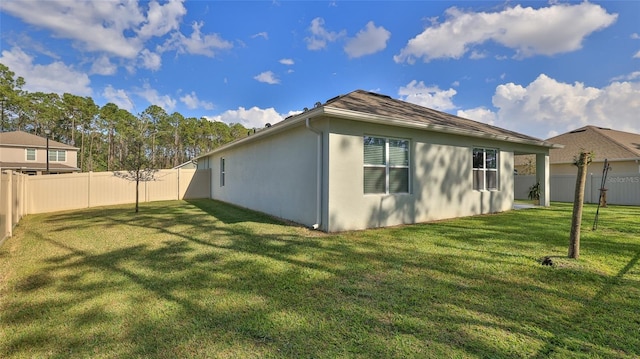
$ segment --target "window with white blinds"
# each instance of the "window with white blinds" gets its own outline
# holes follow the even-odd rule
[[[49,161],[52,162],[65,162],[66,160],[66,151],[64,150],[49,150],[48,155]]]
[[[26,148],[26,161],[36,161],[36,149],[34,148]]]
[[[364,194],[409,193],[409,141],[402,139],[394,139],[368,136],[364,136]]]

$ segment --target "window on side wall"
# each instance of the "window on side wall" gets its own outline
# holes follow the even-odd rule
[[[27,148],[26,151],[26,161],[36,161],[36,149],[34,148]]]
[[[473,148],[473,190],[498,190],[498,149],[482,148]]]
[[[221,158],[220,161],[220,187],[225,186],[225,158]]]
[[[409,141],[405,139],[396,139],[380,137],[364,136],[364,166],[363,170],[364,176],[364,194],[409,193]]]
[[[66,160],[66,151],[64,150],[49,150],[48,156],[50,162],[65,162]]]

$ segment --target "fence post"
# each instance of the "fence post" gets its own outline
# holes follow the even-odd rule
[[[91,188],[92,176],[93,172],[91,171],[89,171],[87,175],[87,208],[91,208],[91,193],[92,195]]]
[[[8,238],[12,236],[13,220],[13,209],[12,202],[13,196],[12,175],[11,171],[8,170],[2,173],[7,176],[6,184],[5,201],[3,204],[5,207],[5,224],[4,222],[5,229],[5,233],[4,237]]]
[[[24,180],[21,176],[17,176],[16,180],[17,182],[17,192],[20,199],[18,203],[18,210],[17,208],[18,214],[18,220],[20,220],[24,215],[25,200],[24,191]]]
[[[177,187],[176,200],[180,200],[180,184],[181,178],[180,173],[181,175],[181,169],[179,168],[176,169],[177,177]]]

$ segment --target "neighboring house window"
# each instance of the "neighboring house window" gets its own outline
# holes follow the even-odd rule
[[[225,158],[221,158],[220,161],[220,187],[225,186]]]
[[[49,161],[52,162],[65,162],[66,160],[66,151],[64,150],[49,150],[48,157],[49,155]]]
[[[474,148],[473,151],[473,190],[498,190],[498,149]]]
[[[26,161],[35,161],[36,159],[36,149],[32,148],[27,148],[26,151]]]
[[[409,193],[409,140],[395,139],[368,136],[364,136],[364,194],[383,193]]]

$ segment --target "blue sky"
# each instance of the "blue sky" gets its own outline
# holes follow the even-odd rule
[[[0,61],[26,80],[25,90],[75,94],[92,97],[99,106],[111,102],[136,114],[155,103],[169,112],[254,127],[276,122],[313,104],[360,88],[545,139],[589,124],[640,133],[640,1],[563,2],[417,1],[159,1],[3,0],[0,4]]]

